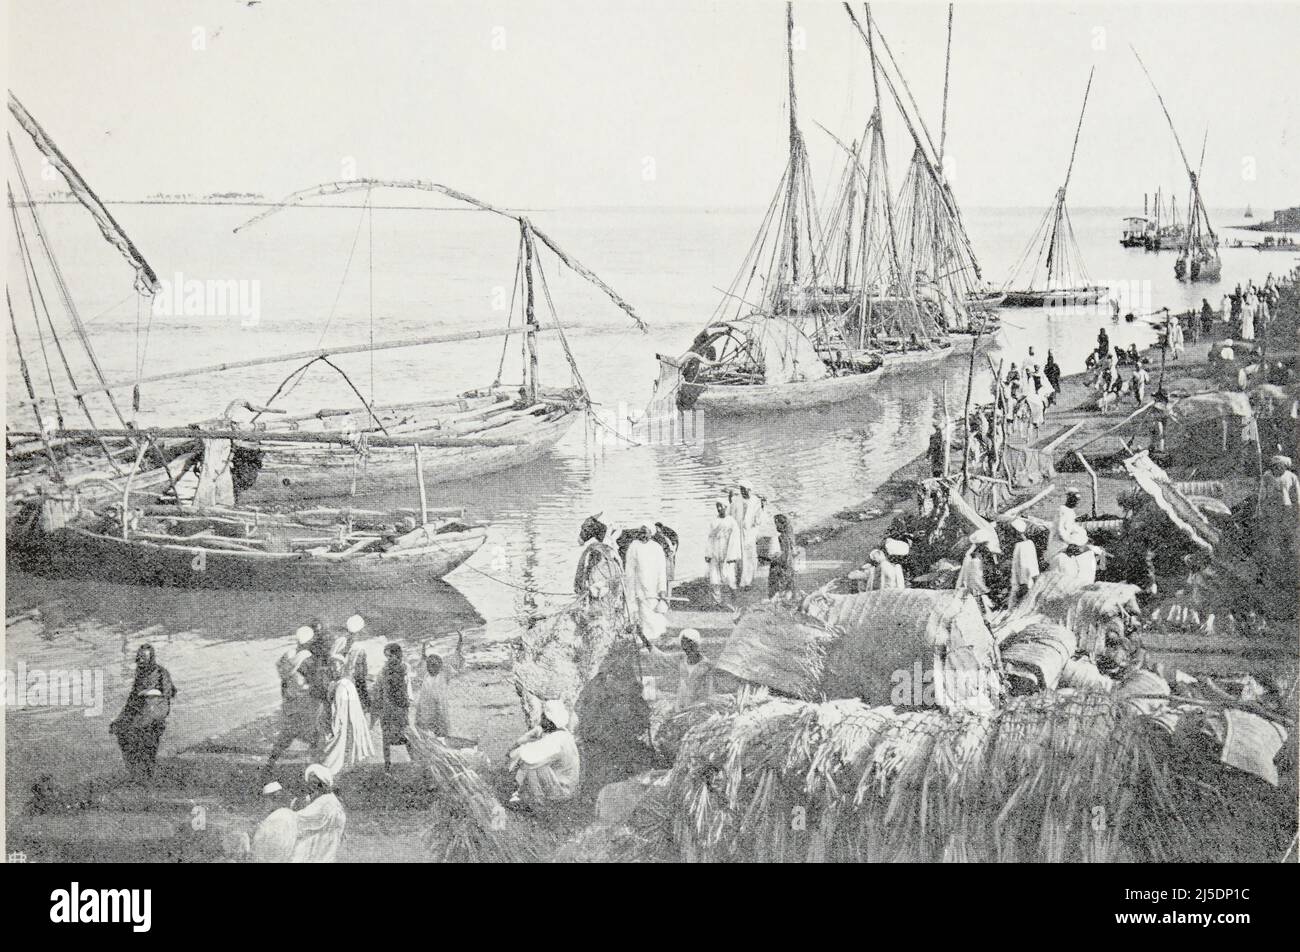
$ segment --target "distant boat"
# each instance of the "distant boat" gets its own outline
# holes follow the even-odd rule
[[[1127,248],[1146,247],[1155,228],[1153,221],[1145,216],[1130,216],[1123,219],[1123,225],[1120,242],[1121,246]]]
[[[1187,156],[1162,96],[1136,50],[1135,56],[1152,86],[1173,135],[1190,182],[1189,208],[1186,232],[1174,268],[1175,277],[1181,281],[1218,281],[1221,273],[1221,262],[1218,252],[1218,239],[1212,227],[1200,189],[1199,174],[1191,169]],[[1203,167],[1204,141],[1200,160]]]
[[[1250,205],[1248,204],[1245,210],[1243,217],[1249,219],[1254,217],[1252,209]]]
[[[1034,248],[1041,249],[1026,289],[1009,289],[1001,303],[1005,307],[1071,307],[1092,305],[1100,302],[1106,289],[1088,281],[1066,207],[1066,194],[1075,158],[1093,75],[1090,70],[1064,183],[1057,191],[1052,203],[1031,240],[1024,256],[1026,262]],[[1045,279],[1039,284],[1040,264],[1045,264]]]

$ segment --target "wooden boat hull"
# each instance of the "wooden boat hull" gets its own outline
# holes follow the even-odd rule
[[[471,557],[486,540],[486,528],[433,534],[435,545],[360,555],[346,560],[303,553],[236,552],[190,545],[128,540],[72,526],[50,532],[36,532],[9,542],[8,551],[16,565],[35,574],[101,580],[127,584],[204,589],[301,590],[372,590],[424,584],[442,578]]]
[[[362,455],[343,446],[312,447],[300,444],[260,443],[263,452],[261,471],[254,485],[240,494],[240,501],[258,505],[336,497],[353,493],[375,493],[414,488],[416,475],[413,451],[407,447],[371,447]],[[549,453],[575,423],[580,412],[575,408],[564,408],[533,420],[521,420],[493,431],[496,442],[479,445],[422,448],[422,465],[426,484],[446,483],[500,471],[531,462]]]
[[[1100,287],[1087,287],[1044,291],[1009,291],[1001,303],[1005,307],[1035,307],[1056,308],[1086,306],[1098,304],[1105,293],[1105,289]]]
[[[892,369],[936,362],[956,352],[952,346],[886,356],[880,369],[846,376],[824,378],[820,380],[771,385],[762,384],[725,386],[705,385],[693,404],[695,408],[718,414],[745,414],[809,408],[830,405],[858,398],[870,392],[877,384],[881,376]]]

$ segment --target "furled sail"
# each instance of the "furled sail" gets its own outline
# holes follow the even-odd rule
[[[135,288],[140,294],[151,295],[157,292],[159,284],[154,271],[86,182],[17,98],[10,91],[8,104],[10,112],[50,163],[59,171],[78,200],[91,214],[105,239],[125,257],[136,272]]]

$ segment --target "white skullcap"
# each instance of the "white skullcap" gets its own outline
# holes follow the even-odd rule
[[[333,775],[327,768],[319,764],[311,764],[306,769],[304,775],[304,780],[309,782],[314,778],[328,787],[333,787]]]
[[[910,551],[910,546],[906,541],[891,538],[887,538],[884,543],[884,550],[887,555],[898,557],[904,557],[908,555]]]
[[[739,488],[752,491],[754,485],[747,479],[740,479],[738,483]]]
[[[260,792],[264,795],[271,795],[282,791],[283,789],[282,785],[279,782],[273,781],[264,786]]]
[[[308,644],[315,638],[315,631],[309,626],[301,626],[295,632],[294,636],[297,643],[301,646]]]
[[[701,636],[698,630],[691,628],[681,630],[680,635],[681,641],[694,643],[698,646],[701,642]]]
[[[647,522],[642,525],[641,529],[648,534],[652,536],[656,533],[656,527],[651,523]]]
[[[349,633],[356,634],[363,630],[365,626],[365,621],[363,617],[358,614],[355,614],[346,620],[346,627]]]
[[[549,699],[544,702],[542,708],[542,715],[556,727],[562,729],[566,727],[569,721],[569,713],[563,701],[556,699]]]
[[[1013,530],[1023,533],[1027,531],[1028,525],[1025,519],[1017,517],[1010,524]]]
[[[985,528],[976,531],[969,536],[968,541],[971,545],[987,544],[991,545],[997,542],[997,538],[993,529],[989,528]]]

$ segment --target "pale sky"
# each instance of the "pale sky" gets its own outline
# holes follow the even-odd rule
[[[313,2],[218,0],[8,0],[8,84],[105,199],[129,199],[157,192],[258,191],[271,197],[351,175],[438,180],[502,205],[538,208],[629,204],[704,207],[766,205],[784,165],[786,120],[784,6],[775,2],[540,0]],[[1061,181],[1089,67],[1097,69],[1070,192],[1071,205],[1133,206],[1158,185],[1185,190],[1186,179],[1157,103],[1128,46],[1134,43],[1154,75],[1195,164],[1208,125],[1203,185],[1208,205],[1265,209],[1300,203],[1300,3],[957,3],[947,141],[954,188],[962,204],[1046,206]],[[827,183],[835,150],[814,119],[847,141],[863,127],[873,101],[867,52],[838,3],[800,0],[794,16],[807,41],[796,57],[800,117],[820,185]],[[943,76],[946,4],[915,2],[872,5],[937,139]],[[895,188],[911,149],[892,103],[884,111]]]

